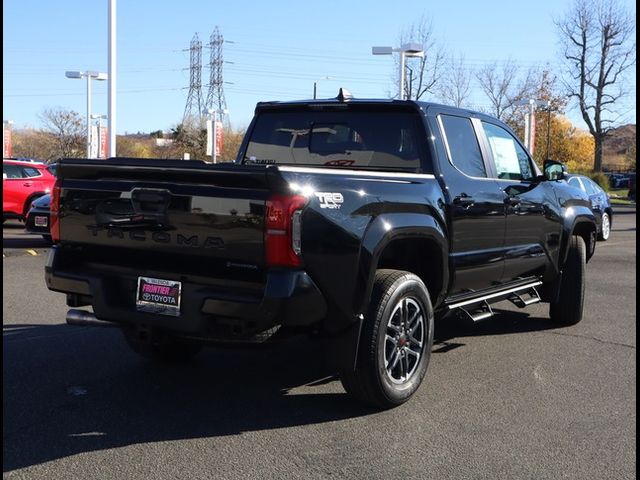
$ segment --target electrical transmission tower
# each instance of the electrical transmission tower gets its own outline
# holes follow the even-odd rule
[[[202,85],[202,43],[199,39],[196,32],[190,44],[190,84],[183,119],[183,123],[190,118],[196,118],[200,120],[203,114],[203,110],[202,93],[201,89]]]
[[[215,110],[221,119],[227,107],[224,93],[223,70],[223,44],[224,40],[217,26],[210,37],[209,47],[211,48],[210,55],[210,60],[209,64],[210,72],[209,88],[205,104],[205,108]]]

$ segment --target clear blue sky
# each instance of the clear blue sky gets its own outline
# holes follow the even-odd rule
[[[277,0],[248,2],[243,0],[120,1],[117,6],[118,31],[117,132],[121,133],[170,129],[182,120],[189,85],[189,44],[195,32],[206,45],[216,25],[224,37],[224,74],[226,98],[232,125],[239,128],[248,125],[257,101],[312,98],[313,82],[328,75],[333,79],[318,81],[318,98],[334,97],[341,85],[360,98],[380,98],[395,93],[393,61],[389,56],[371,56],[372,45],[397,46],[400,31],[424,15],[432,20],[436,38],[449,51],[464,56],[470,68],[511,59],[523,68],[550,65],[553,70],[559,66],[556,32],[552,20],[568,9],[571,0],[539,0],[528,2],[486,1],[337,1],[309,2]],[[86,115],[86,82],[64,78],[65,70],[88,70],[107,71],[108,0],[4,0],[3,5],[3,120],[14,120],[14,128],[41,127],[39,116],[45,108],[63,107]],[[107,84],[93,81],[93,114],[107,114]],[[635,73],[632,76],[633,95],[624,102],[629,111],[620,123],[636,123]],[[476,85],[473,98],[478,105],[486,103]],[[203,49],[203,65],[208,64],[209,49]],[[203,83],[208,83],[209,69],[203,68]],[[635,13],[635,3],[624,0],[625,5]],[[579,125],[578,114],[569,115]]]

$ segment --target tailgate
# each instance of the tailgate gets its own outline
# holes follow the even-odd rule
[[[213,165],[198,161],[179,161],[124,159],[106,160],[62,160],[58,172],[62,185],[60,208],[60,240],[62,244],[78,244],[127,251],[140,251],[146,258],[153,257],[159,262],[169,263],[182,256],[188,256],[191,261],[219,259],[252,268],[261,268],[264,264],[263,229],[265,203],[271,191],[270,185],[278,182],[277,170],[266,166],[245,166],[229,164]]]

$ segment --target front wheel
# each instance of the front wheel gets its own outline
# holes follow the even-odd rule
[[[600,232],[598,235],[598,240],[605,241],[609,239],[611,228],[611,220],[609,214],[605,212],[602,215],[601,227]]]
[[[405,402],[413,395],[420,385],[427,369],[433,341],[433,310],[427,289],[419,277],[409,272],[394,270],[378,270],[376,273],[370,306],[366,316],[360,341],[356,369],[348,368],[342,373],[341,380],[345,389],[349,394],[362,401],[377,408],[392,408]]]
[[[578,323],[582,320],[583,313],[585,281],[586,247],[582,237],[575,235],[571,237],[567,258],[563,268],[558,301],[550,304],[550,318],[555,322],[565,325],[574,325]]]

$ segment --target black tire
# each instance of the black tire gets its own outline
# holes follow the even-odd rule
[[[585,279],[586,249],[584,239],[579,236],[575,235],[571,237],[567,259],[563,267],[558,302],[550,304],[549,312],[551,320],[557,323],[565,325],[574,325],[582,321],[584,301]]]
[[[602,214],[601,227],[600,231],[598,234],[598,240],[603,241],[608,240],[610,236],[611,220],[609,213],[605,212]]]
[[[202,348],[202,344],[179,338],[165,332],[159,331],[143,332],[137,331],[131,328],[123,328],[122,332],[128,344],[132,350],[147,359],[164,363],[183,363],[189,361],[199,353]]]
[[[433,310],[427,288],[418,276],[405,271],[391,270],[377,270],[375,278],[370,306],[364,321],[359,347],[356,369],[348,368],[341,373],[341,381],[346,391],[355,398],[371,406],[383,409],[395,407],[407,401],[419,387],[426,372],[433,342]],[[403,326],[399,329],[396,324],[399,319]],[[413,328],[405,330],[404,323]],[[415,333],[422,341],[414,339]],[[389,331],[395,338],[390,340]],[[407,313],[403,315],[403,308]]]

